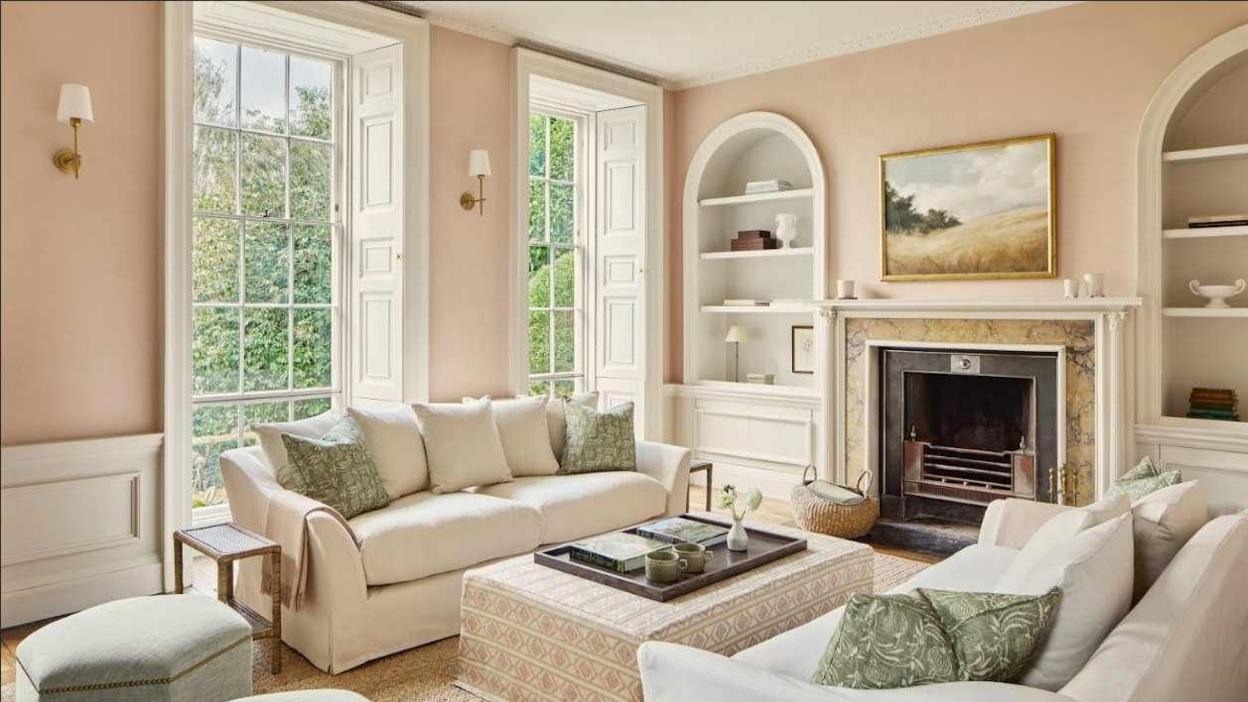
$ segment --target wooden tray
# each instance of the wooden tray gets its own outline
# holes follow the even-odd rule
[[[707,548],[715,554],[702,573],[681,575],[678,580],[670,583],[654,583],[646,578],[644,569],[622,573],[571,559],[568,554],[569,546],[565,545],[535,552],[534,559],[536,563],[657,601],[667,601],[732,577],[787,556],[807,549],[807,540],[749,527],[745,527],[749,536],[748,549],[744,552],[731,552],[722,541]],[[730,526],[727,522],[683,513],[681,518],[722,526]],[[635,533],[635,529],[627,529],[624,533]]]

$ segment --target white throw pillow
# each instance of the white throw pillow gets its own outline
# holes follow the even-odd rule
[[[507,463],[513,477],[542,476],[554,475],[559,470],[559,462],[554,453],[549,431],[547,407],[550,401],[548,397],[541,396],[492,401],[492,407]],[[474,398],[464,398],[464,402],[475,402]]]
[[[280,434],[286,433],[305,438],[320,439],[341,420],[342,414],[332,411],[327,412],[308,418],[287,422],[252,424],[252,430],[257,434],[261,446],[279,484],[289,490],[291,483],[288,470],[288,456]]]
[[[512,480],[489,398],[462,404],[413,404],[413,408],[424,440],[432,491],[437,494],[453,492],[469,487],[488,485]]]
[[[566,444],[566,421],[565,404],[569,402],[592,408],[598,408],[599,392],[591,392],[573,396],[567,400],[559,399],[551,399],[546,406],[549,437],[550,443],[557,462],[562,460],[563,451]],[[519,398],[528,397],[523,395]]]
[[[424,444],[413,408],[404,405],[393,409],[376,409],[348,408],[349,413],[359,426],[385,489],[391,500],[410,494],[428,489],[429,477]]]
[[[1207,498],[1203,489],[1196,480],[1160,489],[1145,496],[1132,505],[1135,552],[1134,573],[1135,577],[1133,602],[1138,602],[1163,572],[1177,553],[1208,520]]]
[[[1062,547],[1051,549],[1040,559],[1023,559],[1022,555],[1031,547],[1031,541],[1007,569],[994,589],[998,592],[1030,595],[1041,594],[1056,586],[1061,589],[1062,597],[1050,634],[1032,666],[1021,678],[1020,684],[1056,692],[1082,669],[1101,642],[1130,609],[1133,584],[1132,516],[1124,514],[1105,523],[1087,528],[1071,537]]]

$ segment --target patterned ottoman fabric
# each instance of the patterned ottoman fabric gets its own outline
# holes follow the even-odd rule
[[[464,577],[457,685],[484,697],[519,702],[530,700],[606,701],[643,699],[635,652],[647,640],[676,642],[728,656],[808,622],[844,604],[853,592],[873,592],[873,551],[864,544],[769,525],[768,530],[802,536],[808,540],[809,549],[666,603],[653,601],[536,564],[530,554],[467,572]]]

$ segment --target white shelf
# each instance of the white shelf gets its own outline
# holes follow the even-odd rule
[[[699,256],[701,260],[741,259],[764,258],[781,258],[797,256],[812,256],[814,251],[813,247],[802,247],[798,248],[786,248],[766,250],[702,252]]]
[[[801,188],[781,191],[712,198],[700,200],[698,204],[704,207],[722,206],[793,199],[810,199],[813,195],[813,188]]]
[[[1196,317],[1229,318],[1248,318],[1248,307],[1213,308],[1201,307],[1196,308],[1184,307],[1167,307],[1162,310],[1163,315],[1169,317]]]
[[[1163,239],[1182,239],[1248,236],[1248,225],[1235,226],[1167,229],[1163,230]]]
[[[814,305],[774,305],[752,306],[708,305],[702,305],[699,310],[704,313],[741,314],[808,314],[815,310]]]
[[[1217,160],[1227,158],[1248,157],[1248,144],[1236,144],[1232,145],[1195,149],[1163,152],[1162,157],[1163,162],[1187,162]]]
[[[788,385],[766,384],[712,380],[702,380],[696,384],[705,389],[765,396],[788,397],[812,399],[817,398],[818,394],[811,387]]]

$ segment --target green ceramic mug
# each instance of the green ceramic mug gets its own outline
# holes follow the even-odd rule
[[[647,579],[655,582],[664,583],[674,582],[679,579],[681,568],[681,560],[676,553],[669,549],[660,549],[645,555],[645,571]]]
[[[714,557],[714,553],[701,544],[695,543],[681,543],[673,545],[673,549],[678,557],[681,571],[687,573],[702,573],[707,565]]]

